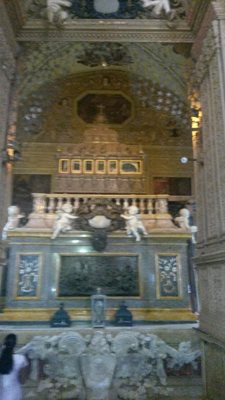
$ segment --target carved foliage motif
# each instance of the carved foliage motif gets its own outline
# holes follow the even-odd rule
[[[40,256],[33,254],[22,254],[19,256],[18,275],[17,292],[16,294],[18,298],[25,297],[29,298],[34,297],[34,298],[38,296],[38,285],[40,278]]]
[[[179,274],[180,274],[179,268],[180,268],[179,264],[178,255],[173,255],[159,254],[157,258],[158,280],[158,297],[162,299],[163,298],[175,297],[175,298],[180,296],[180,284],[179,280],[180,280]]]

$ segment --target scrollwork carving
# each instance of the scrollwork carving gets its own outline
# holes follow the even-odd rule
[[[45,378],[40,380],[37,390],[38,396],[42,393],[48,393],[48,398],[55,399],[63,392],[64,396],[72,393],[74,399],[100,400],[106,400],[110,398],[117,398],[131,400],[140,398],[145,400],[156,394],[168,394],[167,379],[168,371],[181,371],[182,367],[188,365],[193,373],[197,369],[201,354],[198,348],[193,350],[190,342],[184,342],[180,343],[177,350],[155,335],[138,332],[124,331],[117,334],[113,337],[111,333],[105,333],[101,331],[90,334],[84,335],[73,332],[65,333],[55,336],[36,336],[19,352],[27,355],[31,362],[33,380],[37,377],[37,368],[41,361],[44,366]]]

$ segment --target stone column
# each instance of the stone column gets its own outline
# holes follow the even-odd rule
[[[224,338],[225,326],[225,191],[225,3],[221,0],[211,1],[205,15],[193,46],[192,53],[196,60],[195,71],[195,86],[200,95],[200,100],[203,113],[201,139],[197,151],[197,157],[202,157],[204,164],[196,170],[197,189],[197,224],[199,229],[198,238],[196,263],[198,271],[200,302],[200,333],[202,338],[205,388],[208,399],[224,400],[225,386],[224,380],[225,372]]]
[[[0,133],[0,185],[5,189],[0,192],[0,231],[5,222],[7,206],[11,200],[10,196],[11,192],[11,178],[12,172],[10,167],[3,163],[3,150],[5,149],[7,141],[7,134],[11,118],[11,109],[13,101],[13,88],[15,80],[16,62],[15,57],[17,49],[17,45],[15,40],[14,35],[3,1],[0,0],[0,89]]]
[[[12,101],[12,87],[14,80],[16,63],[15,59],[16,49],[16,44],[13,31],[5,9],[4,2],[0,0],[0,187],[2,188],[0,192],[0,238],[2,230],[7,218],[7,207],[11,201],[11,183],[12,169],[10,165],[6,165],[3,161],[4,150],[7,142],[7,132],[10,119],[10,109]],[[2,308],[2,298],[3,294],[2,292],[4,285],[3,278],[5,275],[4,268],[5,270],[5,245],[4,247],[0,240],[0,296],[1,300],[0,309]]]

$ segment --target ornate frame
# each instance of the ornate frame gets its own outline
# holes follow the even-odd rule
[[[110,174],[118,174],[118,160],[108,160],[107,163],[107,173]],[[112,164],[116,165],[115,166],[115,168],[113,167],[112,169]]]
[[[70,159],[66,158],[61,158],[63,159],[59,159],[58,168],[58,172],[61,173],[66,174],[70,172]]]
[[[61,256],[85,257],[100,257],[105,256],[103,257],[117,256],[115,257],[124,256],[130,256],[137,257],[137,265],[138,285],[139,295],[135,296],[107,296],[107,297],[115,299],[141,299],[143,296],[143,285],[140,278],[141,278],[140,269],[140,254],[136,253],[106,253],[102,254],[96,253],[86,252],[82,254],[74,253],[59,253],[55,256],[57,256],[56,263],[56,279],[55,283],[56,293],[56,300],[60,300],[67,299],[67,300],[74,299],[87,299],[91,296],[80,295],[76,296],[59,296],[59,280],[60,276],[61,260]]]
[[[163,300],[180,300],[183,298],[182,291],[182,281],[181,264],[180,253],[158,253],[155,255],[156,277],[156,299]],[[160,259],[164,258],[168,257],[168,265],[165,265],[165,271],[168,270],[168,277],[166,277],[166,271],[165,274],[160,273]],[[172,287],[171,289],[171,283],[173,275],[176,272],[176,284],[174,292]],[[162,285],[163,275],[166,280],[166,285],[170,286],[170,288]],[[174,266],[171,265],[171,259],[175,260],[176,265]],[[168,290],[168,295],[165,295],[166,290]],[[176,271],[172,271],[176,267]],[[169,280],[169,276],[171,277],[171,281]],[[173,293],[177,292],[177,294]],[[170,261],[170,266],[169,264]]]
[[[40,299],[41,287],[42,274],[43,264],[43,255],[44,254],[35,252],[35,253],[28,252],[26,253],[17,253],[16,258],[16,279],[14,287],[14,298],[17,300],[38,300]],[[19,290],[19,286],[20,280],[19,281],[20,272],[20,268],[21,256],[28,257],[30,256],[37,257],[38,262],[37,277],[37,284],[35,289],[36,295],[29,296],[21,295],[18,294]],[[30,283],[28,279],[28,281],[26,284]]]
[[[106,160],[102,159],[101,160],[99,159],[100,160],[95,160],[95,173],[98,174],[106,174]],[[103,168],[104,169],[99,168],[102,164]]]
[[[83,160],[83,173],[86,174],[93,174],[94,172],[94,160],[92,159],[87,159]],[[91,170],[87,169],[87,163],[90,162],[91,164]]]
[[[81,174],[82,172],[82,160],[80,159],[71,159],[71,173],[74,174]],[[72,166],[75,164],[76,164],[80,167],[77,169],[76,169]]]
[[[143,164],[142,160],[135,160],[131,159],[129,160],[120,160],[120,174],[124,174],[128,175],[139,174],[139,175],[143,173]],[[131,168],[136,168],[136,171],[125,171],[124,166],[126,165],[124,164],[129,164],[133,167]]]

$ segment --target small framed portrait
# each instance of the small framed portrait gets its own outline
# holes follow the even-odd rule
[[[60,159],[59,161],[58,168],[58,172],[61,173],[69,173],[70,171],[70,160],[68,159]]]
[[[108,174],[118,174],[118,160],[108,160],[108,165],[107,170]]]
[[[83,161],[83,172],[87,174],[90,174],[94,172],[94,164],[93,160],[89,159],[87,159]]]
[[[76,174],[80,174],[82,171],[82,161],[79,159],[72,159],[71,162],[71,173]]]
[[[96,160],[95,163],[95,173],[100,174],[105,174],[106,172],[106,160]]]
[[[123,174],[141,174],[142,172],[142,160],[121,160],[120,163],[120,173]]]

